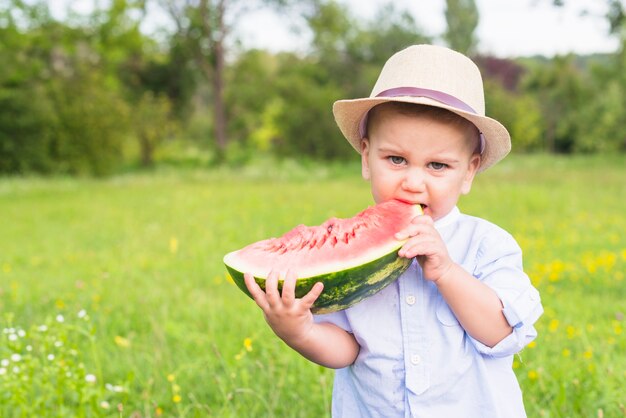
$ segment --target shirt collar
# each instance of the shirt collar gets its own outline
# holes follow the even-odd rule
[[[439,230],[445,227],[450,225],[456,221],[457,221],[460,215],[460,210],[455,206],[448,214],[441,218],[435,221],[434,225],[437,230]]]

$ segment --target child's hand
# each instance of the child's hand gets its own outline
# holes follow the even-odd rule
[[[434,222],[430,216],[425,215],[421,215],[414,218],[409,226],[395,235],[395,238],[399,240],[408,240],[399,251],[399,256],[409,258],[416,257],[422,268],[425,279],[437,282],[454,264],[440,235],[434,226]]]
[[[281,295],[278,290],[278,282],[279,274],[273,270],[268,276],[265,283],[266,288],[265,293],[255,281],[252,275],[248,273],[244,274],[245,284],[257,304],[263,311],[267,322],[276,335],[291,345],[304,340],[313,327],[314,323],[312,314],[310,309],[323,290],[323,284],[318,281],[308,293],[300,299],[295,298],[296,274],[291,271],[287,271],[284,281]]]

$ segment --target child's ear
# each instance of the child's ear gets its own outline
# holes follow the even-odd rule
[[[366,137],[361,140],[361,153],[362,173],[362,177],[366,180],[370,180],[369,161],[368,162],[369,155],[369,141]]]
[[[478,154],[473,154],[471,157],[466,175],[465,176],[461,190],[462,194],[467,194],[470,192],[474,177],[478,171],[481,161],[481,156]]]

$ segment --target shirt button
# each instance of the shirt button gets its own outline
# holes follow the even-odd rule
[[[412,305],[415,304],[416,300],[415,296],[411,295],[410,295],[406,297],[406,302],[408,305]]]
[[[411,357],[411,363],[415,365],[419,364],[421,361],[421,357],[417,354],[413,354]]]

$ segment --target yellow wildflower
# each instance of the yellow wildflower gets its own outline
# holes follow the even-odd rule
[[[555,332],[559,327],[559,320],[557,319],[552,319],[550,322],[549,327],[549,331],[551,332]]]
[[[578,332],[574,326],[570,325],[566,327],[567,338],[569,339],[573,339],[578,333]]]
[[[170,251],[172,254],[176,254],[178,250],[178,239],[175,237],[171,237],[169,243],[169,247]]]
[[[182,399],[180,395],[179,394],[175,394],[172,398],[172,401],[175,403],[180,403]]]
[[[116,345],[122,348],[129,348],[131,344],[129,339],[128,341],[128,339],[118,335],[119,336],[115,336],[114,339]]]
[[[248,338],[245,338],[243,343],[246,350],[246,351],[251,352],[252,350],[252,342],[251,338],[247,337]]]
[[[167,375],[167,379],[169,382],[173,382],[175,379],[175,375],[173,374],[169,374]]]

